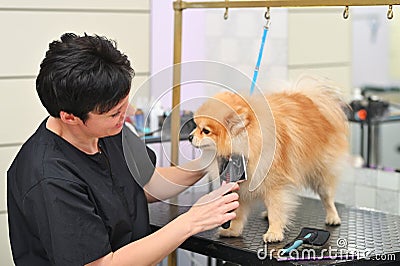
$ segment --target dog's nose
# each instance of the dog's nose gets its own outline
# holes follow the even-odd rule
[[[188,139],[191,143],[193,139],[193,135],[189,135]]]

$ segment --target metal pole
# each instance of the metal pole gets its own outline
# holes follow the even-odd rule
[[[174,36],[173,73],[172,110],[171,117],[171,166],[178,165],[179,161],[179,140],[180,118],[180,91],[181,75],[182,33],[182,8],[174,9]],[[168,257],[168,266],[177,266],[177,252],[175,249]],[[172,204],[169,209],[171,217],[175,217],[177,213],[177,206],[176,204],[177,198],[171,199]],[[178,0],[173,4],[179,6],[182,1]]]
[[[268,7],[305,7],[338,6],[364,6],[387,5],[400,5],[400,0],[265,0],[263,1],[216,1],[210,2],[204,1],[194,2],[176,1],[174,7],[175,9],[179,8],[183,9],[190,8],[245,8]]]
[[[181,70],[182,38],[182,9],[174,9],[174,38],[173,71],[172,111],[171,116],[171,163],[177,165],[179,160],[178,155],[179,136],[180,120],[180,110],[179,103],[180,105],[181,75]],[[179,3],[182,1],[178,1],[175,3]]]

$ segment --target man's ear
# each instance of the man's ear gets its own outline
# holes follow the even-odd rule
[[[228,130],[233,136],[238,135],[241,131],[246,129],[246,127],[250,122],[249,117],[248,108],[243,107],[239,107],[234,110],[232,109],[230,113],[229,114],[225,116],[224,121],[225,125],[227,126]]]
[[[60,119],[66,124],[74,125],[81,124],[83,123],[81,119],[78,117],[72,114],[68,113],[64,111],[60,111]]]

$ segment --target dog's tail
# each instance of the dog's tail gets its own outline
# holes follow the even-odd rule
[[[303,93],[311,99],[321,112],[331,124],[336,127],[343,128],[344,132],[348,131],[347,117],[344,110],[348,108],[342,89],[336,85],[333,81],[321,77],[309,76],[301,76],[294,85],[293,88],[294,91],[299,91]]]

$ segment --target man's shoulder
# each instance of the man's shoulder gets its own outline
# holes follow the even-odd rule
[[[21,147],[13,161],[7,172],[7,184],[9,191],[18,191],[20,195],[24,194],[37,184],[46,178],[45,173],[46,169],[49,169],[50,158],[55,156],[51,154],[57,149],[56,144],[49,135],[42,123],[38,128]]]

